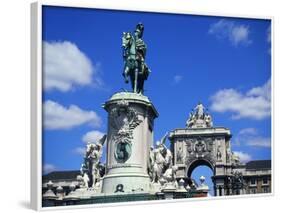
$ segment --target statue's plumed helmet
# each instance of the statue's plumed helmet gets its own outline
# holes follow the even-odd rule
[[[136,28],[135,32],[140,32],[140,37],[142,37],[144,29],[144,25],[142,23],[138,23],[136,26]]]
[[[136,26],[137,29],[143,30],[144,29],[144,25],[142,23],[138,23]]]

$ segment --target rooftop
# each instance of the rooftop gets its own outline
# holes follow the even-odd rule
[[[54,171],[44,175],[43,176],[42,178],[43,182],[46,182],[50,180],[55,181],[74,180],[76,180],[77,176],[80,175],[80,171],[78,170],[72,170],[70,171]],[[249,162],[245,164],[246,170],[270,170],[271,168],[271,160],[256,160],[252,161],[249,161]],[[244,167],[243,165],[242,167]]]
[[[76,180],[77,176],[80,175],[80,171],[78,170],[73,170],[69,171],[54,171],[42,176],[43,183],[44,182],[51,180],[53,181],[66,180]]]
[[[271,160],[254,160],[256,161],[251,161],[247,163],[246,164],[246,170],[258,170],[267,169],[271,169]]]

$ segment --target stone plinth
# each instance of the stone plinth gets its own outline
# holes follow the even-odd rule
[[[149,157],[149,149],[153,142],[153,127],[154,119],[159,115],[150,100],[144,95],[128,92],[121,92],[113,95],[103,106],[108,113],[107,151],[106,168],[106,173],[103,179],[102,189],[102,193],[110,194],[115,193],[127,193],[137,191],[141,191],[145,192],[149,191],[150,180],[147,172]]]

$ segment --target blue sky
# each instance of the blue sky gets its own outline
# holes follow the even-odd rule
[[[80,168],[85,140],[95,139],[107,131],[107,114],[101,106],[112,94],[123,89],[131,90],[130,85],[125,83],[121,74],[123,67],[121,48],[121,36],[124,31],[133,31],[137,22],[141,22],[145,25],[144,34],[144,39],[148,47],[146,61],[152,72],[145,84],[145,94],[152,100],[160,115],[155,121],[154,141],[158,140],[168,131],[178,128],[184,127],[189,112],[200,100],[207,107],[213,117],[214,125],[230,128],[233,135],[232,140],[232,148],[240,157],[242,161],[246,162],[250,160],[271,158],[271,92],[271,59],[270,20],[233,18],[187,15],[84,9],[57,7],[43,7],[43,61],[44,77],[43,100],[44,113],[43,138],[43,165],[45,173],[54,170],[75,170]],[[196,172],[197,177],[200,173],[208,175],[206,171]]]

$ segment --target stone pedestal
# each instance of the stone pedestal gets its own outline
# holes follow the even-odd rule
[[[118,193],[145,192],[149,191],[150,182],[147,170],[149,159],[149,151],[153,141],[153,127],[154,119],[159,115],[150,100],[144,95],[128,92],[121,92],[113,95],[103,106],[108,113],[107,153],[106,166],[106,173],[103,179],[102,189],[102,193],[111,194]]]

